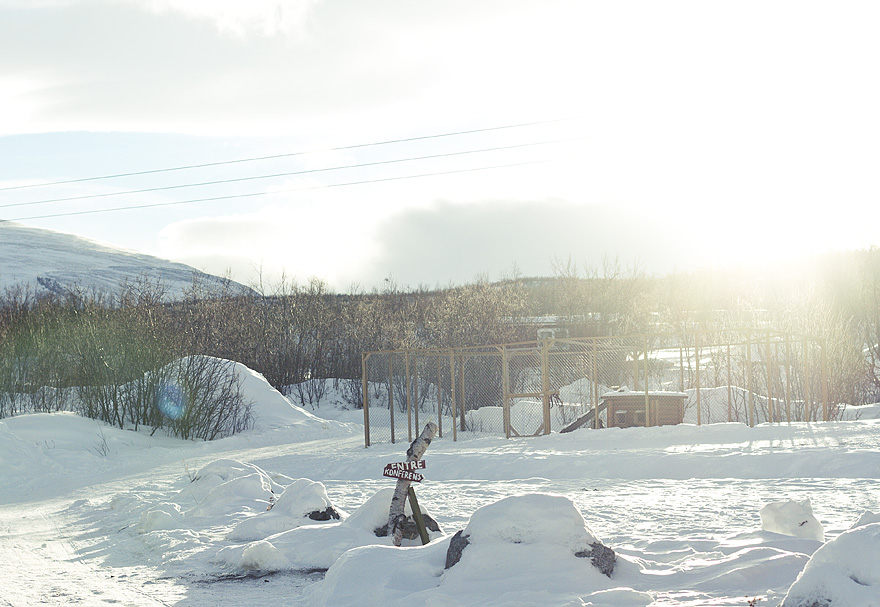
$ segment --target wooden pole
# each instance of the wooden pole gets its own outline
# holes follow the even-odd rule
[[[747,333],[746,343],[747,353],[747,378],[748,400],[748,419],[750,428],[755,426],[755,417],[754,404],[752,363],[751,346],[751,338],[750,333]]]
[[[412,388],[410,374],[410,369],[409,350],[406,350],[405,353],[406,401],[408,428],[408,441],[412,442],[412,425],[413,419],[411,401],[411,390]]]
[[[804,337],[803,344],[803,355],[804,361],[803,365],[804,369],[803,373],[804,395],[804,421],[811,422],[812,412],[811,393],[811,379],[809,369],[809,341]]]
[[[788,333],[786,333],[784,338],[785,360],[785,375],[786,379],[785,398],[785,406],[787,423],[791,424],[791,362],[790,339]]]
[[[419,361],[418,356],[416,356],[414,368],[414,399],[415,403],[414,412],[414,427],[416,428],[420,427],[419,420],[420,401],[419,396],[419,368],[418,363]]]
[[[829,404],[828,371],[828,366],[826,348],[827,343],[824,339],[820,344],[821,350],[822,380],[823,417],[823,421],[829,421]]]
[[[648,380],[648,340],[646,335],[644,339],[644,389],[645,411],[645,427],[649,427],[652,425],[650,419],[650,406]]]
[[[775,420],[773,401],[772,395],[773,395],[772,385],[773,381],[772,376],[772,361],[771,352],[770,331],[768,330],[766,334],[766,342],[765,346],[766,352],[766,369],[767,379],[766,383],[767,391],[768,413],[768,422],[772,424]]]
[[[731,363],[731,346],[728,340],[727,349],[727,391],[728,397],[727,401],[728,407],[728,422],[732,422],[732,386]]]
[[[459,376],[460,388],[458,402],[460,421],[460,430],[465,432],[466,428],[466,406],[467,408],[465,385],[466,367],[467,357],[462,355],[460,358],[460,372]]]
[[[388,358],[388,397],[390,417],[391,439],[393,445],[395,442],[395,427],[393,393],[393,353],[389,353]]]
[[[683,346],[680,341],[679,349],[680,359],[679,369],[680,381],[680,392],[684,392],[684,365]]]
[[[542,365],[543,419],[544,435],[550,434],[550,392],[549,363],[549,340],[545,339],[542,344]]]
[[[454,351],[450,349],[450,382],[451,396],[452,418],[453,440],[457,441],[456,409],[455,368],[455,360]]]
[[[437,412],[438,434],[442,439],[442,420],[443,416],[442,407],[442,378],[440,358],[436,358],[437,370]]]
[[[591,388],[594,395],[593,399],[594,417],[594,429],[599,429],[599,397],[598,374],[597,345],[597,340],[593,337],[592,344],[593,357],[592,364],[592,383]]]
[[[697,425],[701,426],[701,390],[700,367],[700,336],[699,332],[694,332],[695,340],[695,368],[696,390],[697,421]]]
[[[362,356],[362,400],[364,412],[365,442],[365,448],[370,447],[370,434],[369,411],[369,397],[367,371],[367,362],[370,354],[365,352]]]
[[[430,541],[424,519],[415,494],[414,488],[410,485],[408,489],[408,495],[413,517],[420,535],[422,545],[427,545]]]
[[[503,424],[506,438],[510,438],[511,434],[510,425],[510,401],[509,360],[507,346],[502,347],[502,373],[503,393]]]

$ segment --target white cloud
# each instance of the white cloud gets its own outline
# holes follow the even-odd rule
[[[151,10],[161,13],[168,11],[178,12],[189,17],[211,21],[222,31],[240,36],[254,33],[266,36],[298,34],[302,32],[304,23],[311,8],[322,0],[134,0],[138,4],[145,5]]]
[[[172,223],[161,230],[159,237],[159,256],[184,262],[213,273],[224,274],[227,268],[233,268],[236,280],[249,283],[256,281],[261,272],[264,280],[275,282],[284,274],[302,281],[314,276],[326,280],[336,288],[344,290],[361,275],[362,270],[374,255],[374,246],[371,242],[372,220],[356,211],[309,204],[273,204],[257,210],[219,217],[202,217]]]

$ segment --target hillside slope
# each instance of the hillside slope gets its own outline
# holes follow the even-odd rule
[[[167,289],[168,297],[175,299],[180,297],[195,281],[212,291],[228,283],[232,290],[247,290],[245,286],[200,271],[189,266],[140,253],[111,247],[73,235],[26,226],[11,222],[0,223],[0,291],[15,286],[29,285],[37,292],[63,293],[74,287],[87,292],[117,293],[121,284],[145,278],[154,283],[159,282]]]

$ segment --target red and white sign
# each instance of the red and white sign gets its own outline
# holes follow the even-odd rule
[[[400,462],[386,464],[382,476],[395,478],[417,482],[421,482],[425,477],[421,474],[414,471],[418,469],[423,469],[427,466],[423,460],[414,460],[416,461]]]

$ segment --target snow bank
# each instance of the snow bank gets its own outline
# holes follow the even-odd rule
[[[293,480],[286,477],[273,477],[255,465],[243,463],[229,459],[222,459],[213,462],[199,470],[184,493],[195,498],[198,502],[196,506],[187,512],[187,516],[196,517],[212,517],[233,513],[265,511],[275,500],[275,496],[284,492],[283,482]]]
[[[347,551],[331,567],[324,580],[303,597],[307,604],[317,606],[363,605],[363,588],[369,588],[371,603],[385,605],[451,605],[560,606],[567,605],[644,606],[652,602],[652,595],[626,587],[637,572],[635,565],[619,558],[620,567],[610,579],[598,571],[588,558],[578,558],[578,554],[598,541],[572,502],[565,497],[545,494],[530,494],[505,498],[478,509],[472,516],[461,536],[469,538],[459,562],[446,570],[446,556],[451,538],[427,545],[400,550],[382,546],[369,546]]]
[[[813,514],[810,498],[800,501],[790,500],[768,504],[760,510],[760,514],[763,530],[790,536],[812,539],[821,542],[825,541],[823,526]]]
[[[214,560],[215,563],[235,571],[258,570],[269,572],[285,569],[327,569],[346,552],[354,548],[373,545],[392,545],[392,537],[376,537],[375,530],[388,523],[391,500],[394,491],[392,487],[386,487],[377,492],[350,515],[337,522],[329,522],[318,525],[301,525],[286,531],[265,537],[258,542],[226,547],[220,550]],[[265,546],[259,550],[272,557],[260,563],[254,560],[254,543],[268,544],[272,547],[271,551]],[[436,539],[442,537],[442,532],[429,532],[429,538]],[[420,543],[416,540],[404,540],[404,546]],[[407,500],[405,514],[411,516],[412,512]],[[431,516],[427,510],[421,508],[424,514]],[[251,526],[245,532],[256,531]],[[275,558],[280,554],[284,559]]]
[[[322,483],[302,478],[293,482],[268,506],[266,511],[238,523],[228,535],[228,539],[240,541],[254,541],[311,523],[327,520],[344,518],[346,514],[333,508]],[[308,518],[312,513],[326,513],[327,518]]]
[[[512,496],[478,509],[471,517],[468,525],[463,533],[473,545],[505,543],[519,545],[536,545],[541,544],[558,545],[573,554],[599,541],[588,528],[582,516],[571,501],[564,497],[544,494],[532,494],[520,496]]]
[[[875,522],[856,526],[820,547],[811,557],[803,571],[791,587],[783,602],[781,607],[876,607],[880,602],[880,524],[877,515],[867,517]]]

